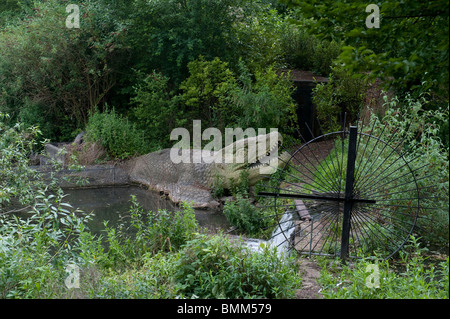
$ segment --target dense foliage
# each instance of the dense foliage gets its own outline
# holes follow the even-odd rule
[[[0,64],[0,108],[14,119],[20,119],[30,125],[39,125],[45,136],[54,140],[73,138],[74,132],[86,124],[89,114],[97,106],[103,105],[109,92],[117,82],[116,65],[121,63],[120,37],[121,27],[108,12],[93,2],[86,2],[80,7],[83,11],[82,28],[76,29],[65,28],[66,15],[64,3],[56,4],[56,1],[38,3],[32,14],[15,25],[10,25],[1,31],[0,44],[1,59]]]
[[[410,90],[420,93],[430,89],[435,93],[438,100],[444,99],[448,101],[448,87],[449,83],[448,70],[449,46],[448,42],[449,22],[449,4],[448,0],[432,1],[410,1],[406,2],[393,0],[376,3],[380,11],[380,28],[366,28],[365,21],[371,12],[366,12],[368,1],[313,1],[281,0],[298,9],[298,23],[320,38],[345,42],[345,47],[339,58],[349,72],[369,72],[372,77],[380,77],[396,89],[403,92]]]
[[[424,254],[427,250],[421,247],[416,238],[412,237],[406,251],[402,252],[402,256],[396,264],[389,261],[372,260],[363,258],[357,261],[352,265],[344,265],[337,263],[329,263],[325,258],[318,262],[323,266],[320,281],[323,288],[322,293],[325,298],[336,299],[449,299],[449,258],[443,259],[440,255],[440,260],[429,264]]]
[[[108,159],[122,159],[171,146],[170,133],[176,127],[192,128],[193,120],[202,120],[202,127],[278,128],[284,135],[295,135],[298,108],[292,97],[295,91],[289,69],[299,69],[328,77],[329,82],[316,85],[312,97],[324,130],[337,130],[342,123],[338,121],[346,112],[348,124],[359,116],[382,121],[373,129],[376,136],[387,122],[385,133],[395,133],[393,143],[402,142],[405,159],[417,158],[411,165],[426,167],[419,184],[423,191],[423,209],[413,244],[401,257],[406,270],[393,272],[391,264],[377,262],[383,280],[381,289],[363,288],[362,283],[369,261],[363,258],[352,266],[324,270],[322,276],[323,296],[333,298],[448,298],[448,260],[435,267],[423,268],[425,248],[448,251],[448,146],[448,24],[449,18],[448,1],[385,1],[377,3],[380,9],[380,28],[366,28],[365,21],[368,15],[366,1],[230,0],[137,0],[133,1],[79,0],[81,28],[66,28],[68,0],[3,0],[0,7],[0,298],[292,298],[301,284],[296,262],[277,258],[277,252],[266,247],[256,254],[222,235],[206,236],[196,222],[192,209],[186,204],[177,212],[144,212],[133,197],[126,223],[113,228],[105,221],[105,234],[100,237],[93,235],[85,224],[88,216],[67,204],[53,174],[45,177],[30,168],[30,159],[46,140],[70,141],[81,131],[86,131],[86,142],[100,145],[106,150]],[[226,202],[224,213],[243,234],[258,235],[273,212],[256,210],[248,193],[248,183],[242,182],[232,186],[231,193],[236,200]],[[66,266],[76,264],[81,270],[81,288],[70,290],[64,285],[68,275]],[[226,195],[219,182],[213,191],[217,197]],[[378,93],[373,97],[368,94],[376,79]]]
[[[436,247],[448,247],[449,229],[449,155],[448,144],[448,128],[449,110],[433,111],[427,110],[427,98],[422,96],[417,99],[408,96],[404,99],[394,98],[388,102],[389,107],[382,121],[374,133],[379,135],[382,128],[381,123],[386,123],[392,138],[392,143],[401,144],[403,153],[413,169],[420,173],[418,177],[418,186],[421,190],[421,205],[424,209],[419,216],[417,233],[429,245]],[[447,125],[447,133],[442,134],[442,129]]]
[[[97,110],[90,116],[86,126],[87,140],[93,142],[97,142],[101,144],[113,158],[117,158],[122,159],[137,155],[147,153],[150,149],[144,137],[144,133],[126,118],[116,113],[114,109],[110,110],[106,109],[102,114]]]

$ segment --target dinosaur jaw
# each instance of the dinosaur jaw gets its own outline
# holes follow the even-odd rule
[[[282,137],[276,130],[268,134],[240,140],[224,148],[225,161],[215,166],[215,174],[221,176],[223,181],[227,185],[229,180],[239,180],[242,176],[242,172],[246,171],[248,174],[248,184],[252,186],[262,179],[266,179],[280,168],[283,164],[287,162],[286,155],[282,154],[279,157],[279,149],[282,144]],[[227,161],[227,155],[234,161]]]
[[[289,154],[286,152],[284,152],[278,156],[278,146],[272,151],[271,155],[266,156],[255,163],[249,165],[248,169],[249,173],[249,183],[252,185],[256,184],[259,180],[266,179],[279,170],[283,168],[286,163],[289,159]]]

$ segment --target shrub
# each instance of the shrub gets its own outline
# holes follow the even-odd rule
[[[199,55],[204,55],[207,60],[217,57],[225,61],[236,61],[234,44],[236,40],[233,25],[240,17],[233,11],[240,5],[240,0],[211,1],[207,0],[194,0],[190,1],[178,0],[154,1],[138,0],[133,3],[134,9],[129,18],[128,44],[138,58],[138,68],[146,72],[156,69],[169,76],[174,85],[179,85],[188,75],[188,63],[198,58]]]
[[[113,108],[111,111],[107,110],[105,112],[101,113],[97,110],[90,116],[86,127],[87,137],[91,142],[98,142],[108,151],[110,155],[116,158],[124,159],[136,155],[140,155],[149,152],[150,149],[143,132],[139,129],[127,119],[116,113]]]
[[[19,201],[21,204],[28,205],[34,202],[35,198],[35,191],[44,189],[46,186],[40,177],[40,174],[29,167],[29,155],[36,146],[36,139],[40,132],[37,127],[33,127],[25,128],[22,123],[18,123],[11,127],[4,123],[10,117],[0,112],[0,214],[13,201]]]
[[[180,292],[173,278],[176,271],[176,262],[179,257],[179,254],[167,254],[159,253],[151,257],[145,259],[145,264],[138,269],[132,268],[123,270],[122,272],[103,272],[96,282],[91,283],[92,288],[84,290],[85,298],[142,299],[170,299],[180,297]],[[86,284],[82,286],[86,287]]]
[[[194,234],[199,231],[198,223],[195,218],[194,210],[187,203],[183,203],[182,210],[173,212],[165,210],[152,211],[144,212],[134,196],[131,197],[131,206],[129,212],[129,220],[115,227],[109,227],[105,221],[106,243],[108,247],[107,254],[107,258],[103,260],[103,267],[112,266],[121,267],[135,263],[140,264],[144,262],[146,255],[161,252],[177,251],[189,240],[193,238]]]
[[[211,61],[207,61],[201,56],[198,60],[193,61],[188,64],[189,72],[189,77],[179,86],[182,92],[181,97],[186,105],[187,109],[186,114],[188,118],[205,120],[209,126],[213,126],[223,130],[230,121],[230,117],[233,118],[233,113],[234,109],[227,98],[230,94],[231,90],[235,88],[236,82],[234,74],[228,67],[228,63],[221,61],[218,57]]]
[[[296,106],[292,97],[294,88],[288,74],[284,74],[278,75],[271,66],[254,74],[255,80],[251,81],[251,74],[247,72],[245,66],[241,64],[241,75],[240,79],[242,86],[233,92],[232,99],[235,104],[237,111],[235,122],[238,127],[268,128],[279,128],[280,132],[287,133],[292,133],[292,128],[296,123]]]
[[[51,182],[43,180],[42,175],[38,173],[29,166],[28,155],[35,143],[34,139],[38,131],[34,128],[25,129],[21,123],[9,128],[2,122],[4,116],[0,113],[0,266],[0,298],[38,298],[55,296],[52,287],[63,280],[64,266],[71,258],[71,248],[74,243],[83,220],[75,215],[75,211],[69,204],[64,203],[62,191]]]
[[[313,90],[313,102],[316,106],[317,114],[317,118],[321,121],[323,129],[327,131],[335,131],[340,129],[343,124],[338,122],[343,118],[346,113],[346,123],[351,123],[355,121],[364,105],[367,86],[367,81],[362,77],[350,74],[338,67],[334,67],[328,83],[319,83]]]
[[[135,86],[135,96],[131,99],[135,106],[132,112],[132,114],[138,127],[145,132],[150,144],[153,149],[168,147],[170,143],[169,137],[172,129],[183,126],[186,121],[181,106],[181,100],[180,96],[176,96],[174,92],[169,91],[168,84],[169,78],[155,71],[149,75],[139,84]]]
[[[223,212],[226,217],[231,224],[235,226],[241,231],[250,236],[254,236],[258,234],[268,226],[268,220],[263,217],[265,217],[262,211],[254,206],[248,198],[244,198],[240,193],[235,201],[226,201]]]
[[[19,23],[9,25],[0,31],[0,75],[0,95],[0,109],[9,113],[14,121],[20,115],[28,122],[34,125],[46,123],[43,133],[59,141],[73,138],[71,133],[79,127],[86,124],[89,112],[93,111],[96,106],[102,104],[117,81],[115,67],[120,64],[121,56],[120,32],[122,28],[104,8],[92,2],[84,2],[79,6],[83,16],[81,29],[67,29],[64,24],[67,17],[65,6],[68,1],[38,1],[33,12]],[[32,115],[39,113],[34,122]]]
[[[289,124],[295,123],[295,104],[292,98],[294,88],[287,74],[278,75],[271,66],[252,75],[242,60],[238,64],[239,74],[235,75],[228,67],[228,64],[218,59],[206,61],[201,57],[197,60],[189,63],[190,76],[179,86],[182,91],[181,96],[187,107],[186,116],[193,119],[204,119],[209,125],[222,129],[226,127],[277,128],[284,132],[289,132]]]
[[[448,283],[449,277],[449,260],[447,256],[446,261],[438,263],[425,263],[426,258],[422,249],[418,244],[417,240],[413,238],[408,249],[410,251],[402,253],[402,264],[395,272],[390,265],[390,261],[385,261],[362,259],[355,261],[354,265],[341,265],[342,269],[338,271],[329,265],[329,260],[321,260],[322,268],[321,276],[319,280],[323,288],[321,293],[325,298],[340,299],[445,299],[449,297]],[[371,277],[375,276],[374,269],[378,269],[378,282],[372,282]]]
[[[199,228],[193,208],[187,203],[183,203],[181,211],[172,212],[164,210],[159,210],[157,213],[149,212],[149,236],[150,240],[153,244],[153,250],[162,251],[176,250],[181,248],[188,241],[192,239],[195,233],[199,232]]]
[[[309,70],[323,76],[327,76],[332,72],[332,68],[341,51],[341,45],[335,41],[320,40],[306,31],[297,26],[290,25],[286,29],[281,38],[283,49],[283,57],[288,66],[304,70]]]
[[[427,110],[428,99],[426,95],[421,95],[418,99],[414,99],[408,95],[402,99],[395,97],[390,100],[384,99],[388,108],[382,122],[387,123],[389,134],[393,134],[392,144],[403,142],[403,149],[406,161],[412,161],[410,165],[412,170],[421,168],[418,172],[417,180],[420,189],[421,205],[423,209],[417,223],[418,227],[417,231],[419,236],[428,244],[441,249],[448,249],[449,227],[449,159],[448,147],[444,146],[445,141],[440,138],[442,131],[449,130],[444,126],[448,125],[449,110],[447,104],[447,109]],[[382,130],[382,125],[376,128],[375,135]]]
[[[241,6],[242,14],[242,21],[237,22],[234,27],[237,39],[235,49],[238,54],[239,58],[245,61],[252,73],[264,69],[268,66],[273,65],[277,67],[283,66],[283,36],[286,32],[288,27],[287,19],[281,15],[269,4],[265,4],[259,1],[249,2]]]
[[[298,273],[298,265],[292,260],[283,260],[277,257],[276,249],[265,248],[260,252],[250,252],[244,247],[221,236],[215,236],[208,238],[204,235],[199,235],[185,245],[177,262],[177,270],[175,277],[182,293],[188,297],[211,298],[293,298],[295,294],[295,289],[299,287],[301,279]]]

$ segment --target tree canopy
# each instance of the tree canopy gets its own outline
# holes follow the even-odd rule
[[[365,72],[382,79],[399,92],[413,91],[419,94],[431,89],[437,98],[448,101],[448,91],[449,79],[448,75],[449,45],[449,1],[444,0],[430,1],[405,1],[393,0],[374,2],[379,8],[380,21],[379,28],[367,28],[365,21],[371,12],[365,12],[368,2],[360,0],[354,1],[345,0],[341,1],[323,0],[304,1],[294,0],[281,0],[297,11],[297,23],[320,38],[337,40],[346,42],[339,60],[349,72]]]

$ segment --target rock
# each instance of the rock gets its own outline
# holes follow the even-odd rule
[[[83,143],[85,134],[87,133],[83,131],[84,132],[79,133],[76,137],[73,142],[74,144],[79,145]]]

